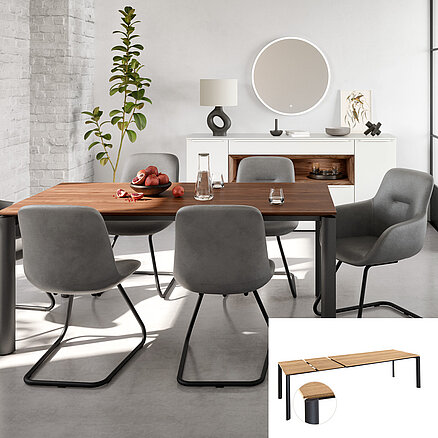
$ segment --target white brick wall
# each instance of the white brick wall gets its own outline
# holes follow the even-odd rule
[[[32,0],[30,4],[30,67],[31,71],[30,88],[30,188],[32,195],[63,181],[91,181],[93,177],[93,159],[83,139],[84,127],[81,111],[92,107],[93,95],[92,91],[94,68],[94,0]]]
[[[29,44],[29,0],[0,0],[0,137],[0,199],[19,200],[29,195],[29,120],[30,116],[29,107],[30,103]]]

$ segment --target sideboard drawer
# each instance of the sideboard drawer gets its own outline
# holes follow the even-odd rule
[[[354,155],[354,140],[323,140],[325,141],[296,139],[292,140],[287,139],[279,141],[280,140],[233,140],[229,140],[229,153],[237,155],[267,155],[265,154],[293,155]]]

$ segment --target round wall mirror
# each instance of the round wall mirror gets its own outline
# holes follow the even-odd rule
[[[285,37],[273,41],[264,47],[255,59],[252,71],[252,82],[255,93],[261,102],[268,108],[277,113],[285,115],[295,115],[304,113],[316,107],[324,98],[328,89],[330,78],[330,72],[327,60],[322,52],[313,44],[303,39],[295,37]]]

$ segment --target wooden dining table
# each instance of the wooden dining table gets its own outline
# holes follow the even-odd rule
[[[105,220],[174,220],[179,209],[185,206],[194,205],[248,205],[258,208],[266,221],[312,221],[316,222],[315,235],[315,295],[321,294],[321,317],[336,317],[336,279],[335,275],[336,219],[336,211],[326,184],[262,183],[228,183],[221,189],[215,189],[213,199],[209,201],[198,201],[194,199],[194,183],[180,183],[185,189],[184,197],[176,198],[172,197],[172,187],[157,197],[146,196],[142,199],[134,202],[124,198],[117,198],[115,194],[118,187],[133,192],[128,183],[62,183],[14,204],[0,211],[0,356],[15,352],[15,305],[16,301],[15,254],[16,227],[18,223],[17,215],[20,208],[29,205],[72,205],[93,207],[99,211]],[[269,201],[270,188],[283,187],[284,199],[283,205],[271,205]]]

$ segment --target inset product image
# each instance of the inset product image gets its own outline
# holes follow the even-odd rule
[[[323,383],[319,382],[309,382],[300,387],[298,391],[295,393],[294,402],[294,409],[297,416],[299,418],[306,423],[315,425],[326,422],[333,416],[336,409],[335,395],[332,389]],[[335,403],[324,403],[320,404],[320,400],[333,400]]]
[[[290,420],[291,414],[290,379],[291,375],[295,375],[321,371],[346,368],[354,367],[364,365],[376,364],[386,362],[392,362],[392,376],[395,377],[395,361],[413,358],[416,358],[416,387],[421,388],[420,367],[420,356],[416,354],[395,350],[384,350],[382,351],[368,352],[324,357],[278,362],[278,398],[282,399],[282,374],[284,373],[286,377],[286,420]]]

